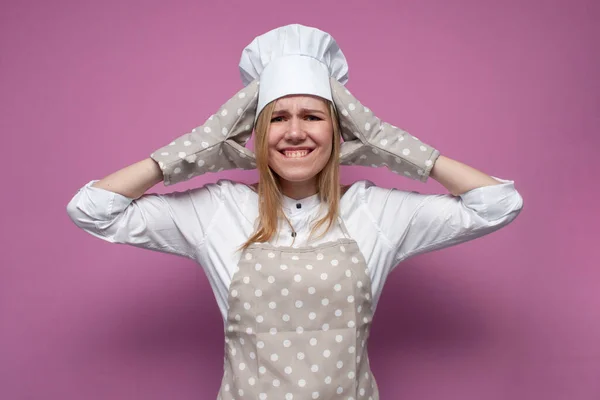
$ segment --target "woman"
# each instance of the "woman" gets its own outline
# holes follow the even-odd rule
[[[523,202],[512,181],[495,178],[446,157],[403,130],[379,120],[342,86],[347,80],[347,66],[343,54],[331,36],[319,30],[293,24],[260,35],[244,50],[240,66],[245,86],[204,124],[154,152],[151,157],[83,186],[66,207],[73,222],[94,236],[116,243],[123,243],[192,258],[204,268],[223,316],[225,335],[225,367],[218,399],[379,399],[378,389],[368,362],[367,343],[375,308],[386,278],[396,265],[410,257],[482,237],[509,224],[520,212]],[[339,164],[386,167],[406,177],[424,182],[430,176],[447,188],[451,195],[426,195],[394,189],[383,189],[366,180],[341,188],[339,181]],[[248,169],[257,167],[260,182],[250,186],[224,179],[189,191],[161,195],[144,193],[159,182],[171,185],[204,173],[236,168]],[[255,126],[255,155],[244,147]]]

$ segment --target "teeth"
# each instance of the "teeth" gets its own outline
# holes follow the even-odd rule
[[[300,158],[305,156],[310,152],[307,150],[302,150],[298,151],[284,151],[285,156],[289,158]]]

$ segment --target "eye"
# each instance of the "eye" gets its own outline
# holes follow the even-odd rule
[[[322,119],[318,117],[313,115],[308,115],[306,118],[313,121],[318,121]]]
[[[279,122],[283,121],[283,117],[281,116],[277,116],[279,117],[275,117],[271,119],[271,123],[275,122]]]

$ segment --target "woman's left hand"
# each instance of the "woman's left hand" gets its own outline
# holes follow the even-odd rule
[[[435,162],[440,154],[438,150],[424,143],[404,130],[384,122],[375,116],[368,108],[363,106],[343,85],[333,78],[330,79],[333,99],[339,114],[343,140],[341,147],[340,161],[341,165],[354,165],[376,167],[385,166],[392,171],[412,179],[426,182]]]

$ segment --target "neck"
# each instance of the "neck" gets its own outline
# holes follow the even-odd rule
[[[313,195],[318,193],[317,179],[313,179],[305,182],[292,182],[281,180],[280,182],[283,195],[296,200],[305,198]]]

